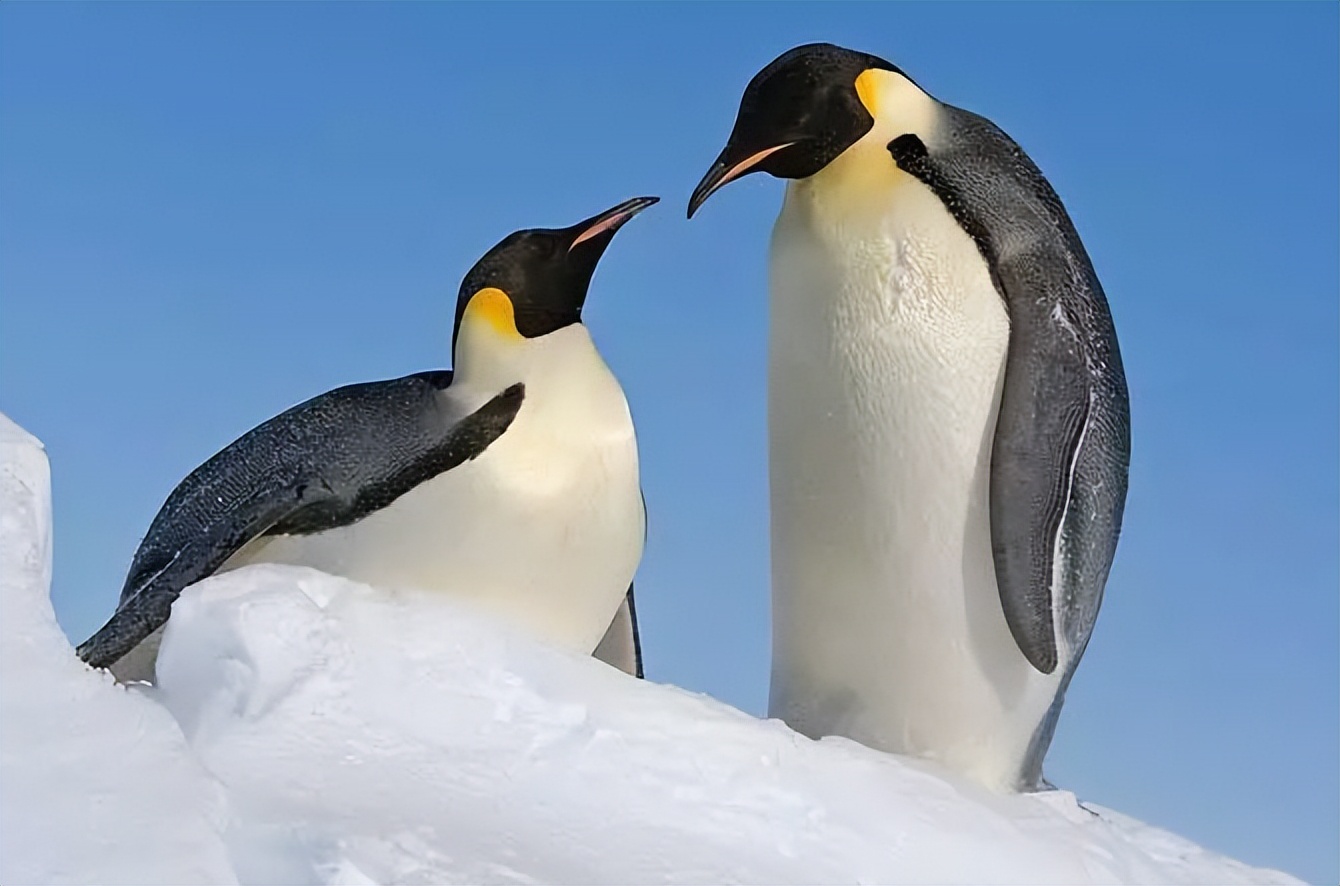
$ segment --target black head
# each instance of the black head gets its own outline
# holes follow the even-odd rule
[[[633,198],[570,227],[559,229],[530,229],[512,233],[487,252],[466,275],[459,291],[453,336],[453,350],[468,306],[478,297],[477,308],[501,330],[527,338],[537,338],[579,321],[595,267],[617,230],[632,217],[660,200],[656,197]]]
[[[874,120],[858,93],[857,79],[867,70],[878,69],[899,72],[895,66],[875,56],[817,42],[791,49],[762,69],[747,85],[728,143],[692,194],[688,209],[689,218],[713,192],[729,182],[751,172],[763,171],[782,178],[806,178],[820,171],[873,128]]]

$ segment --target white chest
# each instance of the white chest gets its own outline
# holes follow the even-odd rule
[[[1008,341],[1008,318],[977,248],[927,188],[905,176],[886,188],[882,198],[834,205],[806,182],[792,186],[774,232],[771,274],[770,413],[774,454],[804,462],[807,475],[831,465],[827,483],[848,486],[843,477],[861,484],[844,489],[810,490],[809,496],[830,497],[845,505],[864,499],[882,511],[900,501],[921,512],[944,498],[945,489],[966,491],[993,426],[995,405]]]
[[[889,171],[865,180],[816,177],[791,185],[772,242],[769,406],[774,604],[774,665],[771,711],[809,735],[843,734],[877,747],[945,759],[990,781],[1007,783],[1018,760],[1051,696],[1034,681],[1004,622],[995,581],[988,508],[990,453],[1009,334],[1008,314],[975,245],[929,189],[887,164]]]

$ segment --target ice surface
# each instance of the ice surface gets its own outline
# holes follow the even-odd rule
[[[1113,812],[1081,805],[1066,791],[1019,797],[993,795],[924,765],[834,739],[810,741],[774,721],[760,721],[704,696],[629,677],[597,661],[543,647],[449,600],[414,592],[377,589],[293,567],[256,566],[203,581],[178,600],[161,649],[158,689],[129,691],[81,665],[53,620],[48,597],[50,542],[47,467],[39,444],[7,421],[0,439],[4,496],[0,524],[3,655],[0,677],[0,882],[476,883],[917,883],[1289,883],[1287,875],[1246,866]]]

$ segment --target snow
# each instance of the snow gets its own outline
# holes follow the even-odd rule
[[[994,795],[924,764],[873,751],[841,739],[808,740],[775,721],[760,721],[705,696],[631,678],[597,661],[541,646],[451,600],[405,590],[375,589],[302,568],[257,565],[202,581],[179,599],[163,641],[157,688],[124,688],[78,662],[55,622],[48,596],[51,546],[48,467],[38,442],[0,415],[0,706],[0,881],[8,883],[839,883],[1293,883],[1285,873],[1254,869],[1061,791],[1021,796]]]
[[[169,712],[144,694],[117,686],[106,672],[94,672],[78,660],[56,622],[49,598],[52,553],[49,468],[41,444],[4,416],[0,419],[0,702],[0,883],[237,883],[220,831],[227,813],[225,791],[205,773]]]

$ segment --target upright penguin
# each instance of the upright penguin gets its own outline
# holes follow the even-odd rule
[[[935,759],[997,789],[1036,788],[1067,687],[1092,632],[1119,532],[1129,463],[1129,404],[1117,341],[1104,293],[1069,217],[1040,171],[1015,143],[987,119],[935,100],[884,59],[823,43],[783,53],[748,83],[728,143],[690,198],[690,217],[715,189],[758,170],[791,180],[771,240],[769,402],[774,627],[770,713],[810,736],[841,734],[882,749]]]
[[[601,658],[641,677],[641,663],[631,583],[646,539],[634,425],[622,390],[580,320],[590,281],[600,257],[619,228],[658,198],[631,199],[567,229],[519,230],[488,251],[466,276],[459,292],[453,335],[454,370],[424,372],[392,380],[345,386],[300,404],[248,432],[195,470],[170,494],[135,555],[114,616],[77,650],[81,658],[124,679],[151,679],[161,632],[183,588],[218,571],[258,562],[304,565],[382,587],[416,587],[458,594],[556,646]]]

